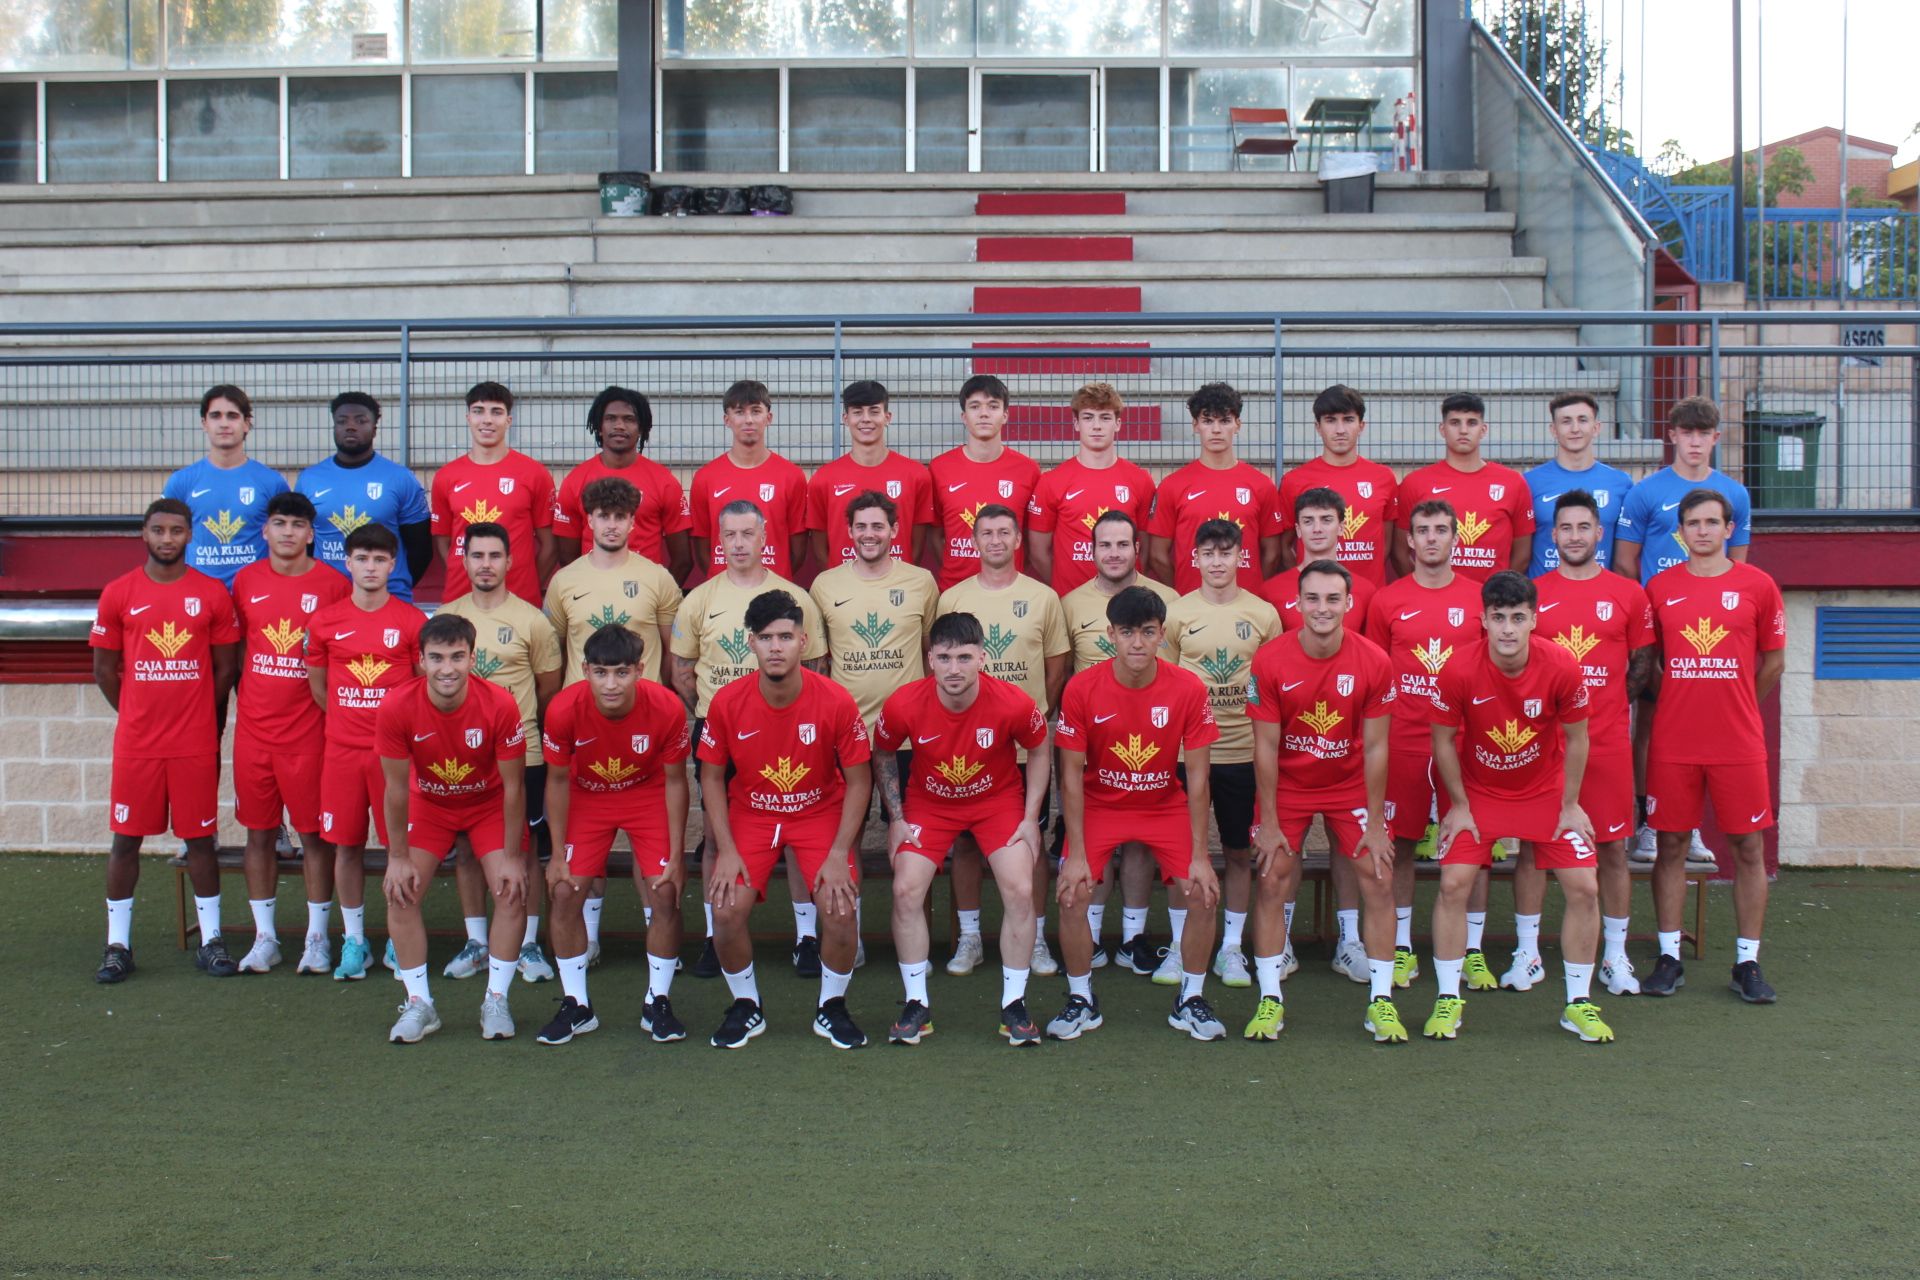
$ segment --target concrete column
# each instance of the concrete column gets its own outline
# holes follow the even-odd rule
[[[651,171],[653,167],[655,44],[655,0],[618,0],[618,67],[616,72],[617,114],[617,165],[622,170]]]
[[[1468,0],[1422,0],[1422,28],[1420,109],[1424,122],[1425,146],[1422,167],[1433,170],[1458,170],[1475,168],[1475,146],[1470,51],[1470,22]]]

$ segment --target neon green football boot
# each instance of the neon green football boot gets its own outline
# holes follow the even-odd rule
[[[1423,1036],[1434,1039],[1454,1039],[1463,1023],[1465,1000],[1456,996],[1441,996],[1436,1001],[1433,1012],[1423,1028]]]
[[[1607,1043],[1615,1040],[1614,1032],[1602,1019],[1598,1006],[1590,1000],[1582,999],[1566,1004],[1560,1023],[1562,1028],[1575,1034],[1585,1043]]]
[[[1437,844],[1437,823],[1430,822],[1415,847],[1415,858],[1421,860],[1433,860],[1438,857]]]
[[[1478,949],[1470,949],[1465,952],[1463,963],[1463,974],[1467,988],[1476,991],[1489,991],[1498,989],[1498,982],[1492,973],[1482,950]]]
[[[1404,989],[1409,987],[1413,981],[1419,977],[1421,972],[1416,954],[1412,950],[1404,948],[1396,948],[1394,956],[1394,987]]]
[[[1372,1033],[1377,1043],[1406,1043],[1410,1037],[1398,1013],[1397,1008],[1390,998],[1381,997],[1371,1001],[1368,1005],[1364,1028]]]
[[[1245,1039],[1256,1041],[1276,1041],[1284,1027],[1284,1006],[1278,998],[1262,996],[1252,1019],[1247,1025],[1243,1034]]]

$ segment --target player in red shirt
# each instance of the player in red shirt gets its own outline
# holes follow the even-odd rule
[[[1138,841],[1157,860],[1164,883],[1181,885],[1190,911],[1181,941],[1183,974],[1168,1024],[1200,1040],[1224,1039],[1225,1029],[1203,995],[1214,940],[1220,887],[1207,846],[1211,744],[1220,736],[1200,677],[1158,656],[1165,634],[1166,605],[1153,591],[1135,585],[1116,594],[1108,603],[1109,634],[1116,656],[1074,676],[1063,693],[1056,731],[1067,854],[1059,876],[1060,934],[1069,990],[1068,1002],[1047,1027],[1047,1035],[1065,1041],[1102,1025],[1091,983],[1092,939],[1085,908],[1116,847]],[[1184,787],[1174,769],[1184,750],[1187,782]]]
[[[1294,522],[1289,534],[1290,546],[1298,556],[1296,563],[1305,564],[1328,558],[1346,564],[1353,578],[1348,599],[1348,628],[1357,634],[1364,631],[1371,601],[1379,585],[1361,575],[1365,570],[1346,563],[1341,538],[1350,510],[1344,497],[1334,489],[1322,486],[1302,490],[1288,503]],[[1260,593],[1278,610],[1284,632],[1302,627],[1298,593],[1298,574],[1278,573],[1264,583]]]
[[[1439,822],[1441,881],[1433,915],[1434,959],[1440,996],[1422,1033],[1429,1038],[1453,1039],[1462,1023],[1465,1003],[1460,994],[1466,944],[1466,910],[1480,872],[1491,864],[1493,842],[1502,835],[1531,842],[1536,866],[1556,873],[1565,901],[1561,932],[1567,999],[1559,1024],[1585,1042],[1608,1042],[1614,1038],[1589,995],[1600,922],[1593,826],[1578,800],[1588,755],[1589,689],[1577,664],[1562,648],[1535,635],[1537,594],[1534,585],[1518,572],[1501,571],[1482,585],[1485,642],[1472,646],[1442,672],[1432,698],[1434,764],[1448,802]]]
[[[618,624],[598,628],[582,646],[584,679],[560,692],[547,707],[543,728],[547,820],[561,833],[562,856],[551,858],[546,876],[551,902],[549,928],[564,995],[559,1012],[538,1037],[539,1044],[558,1045],[599,1027],[586,987],[589,952],[584,905],[598,878],[604,876],[614,837],[624,831],[634,851],[633,882],[647,908],[648,989],[641,1025],[661,1044],[685,1039],[685,1028],[672,1011],[669,995],[681,939],[680,899],[685,875],[683,856],[689,804],[686,760],[690,747],[685,709],[675,692],[641,676],[642,646],[632,632]]]
[[[387,582],[400,548],[396,536],[383,526],[369,523],[349,533],[344,546],[353,590],[349,597],[317,611],[308,622],[306,657],[311,695],[325,713],[325,753],[321,768],[321,835],[334,846],[334,879],[341,905],[345,938],[335,980],[364,979],[371,958],[365,934],[364,855],[371,815],[376,831],[391,853],[390,833],[385,824],[385,775],[375,751],[375,717],[387,693],[415,677],[419,661],[418,636],[425,619],[417,608],[388,594]]]
[[[348,579],[310,556],[315,508],[306,495],[291,491],[269,499],[264,534],[269,557],[239,570],[232,584],[232,602],[243,640],[233,747],[235,818],[248,831],[244,857],[249,900],[256,931],[255,943],[238,965],[241,972],[267,972],[281,960],[274,918],[278,875],[276,848],[283,812],[301,839],[308,918],[305,942],[296,973],[324,973],[332,967],[328,924],[333,894],[333,853],[320,832],[324,720],[311,692],[304,653],[309,621],[315,614],[352,593]]]
[[[1260,817],[1254,833],[1255,879],[1252,937],[1261,999],[1244,1037],[1251,1040],[1275,1040],[1284,1026],[1283,990],[1284,912],[1297,893],[1301,870],[1299,852],[1314,816],[1322,817],[1338,862],[1347,862],[1365,911],[1363,934],[1371,993],[1364,1024],[1378,1042],[1406,1042],[1407,1034],[1393,1002],[1393,844],[1384,816],[1391,714],[1398,680],[1384,652],[1348,626],[1352,573],[1333,559],[1309,561],[1296,575],[1304,626],[1265,644],[1255,656],[1248,685],[1247,714],[1254,728],[1256,785]]]
[[[1216,382],[1201,386],[1186,402],[1201,449],[1198,458],[1166,476],[1158,487],[1149,526],[1148,572],[1185,595],[1199,588],[1200,576],[1195,557],[1195,531],[1209,519],[1230,519],[1242,529],[1242,559],[1239,579],[1243,588],[1259,594],[1267,577],[1278,571],[1285,523],[1274,483],[1262,471],[1237,458],[1235,440],[1241,428],[1242,397],[1229,384]]]
[[[807,511],[812,553],[820,572],[851,562],[857,558],[847,516],[848,506],[864,491],[881,492],[897,506],[899,528],[891,548],[892,558],[919,565],[935,522],[931,478],[926,466],[889,448],[886,437],[892,421],[888,389],[877,381],[863,380],[847,385],[842,394],[842,422],[848,434],[849,452],[817,469],[807,486]]]
[[[184,501],[164,497],[149,504],[141,524],[146,563],[109,583],[102,592],[90,636],[94,681],[117,714],[110,788],[110,849],[106,872],[108,939],[95,981],[118,984],[135,971],[129,931],[143,837],[171,830],[184,841],[201,937],[195,965],[215,976],[230,976],[238,971],[221,938],[219,872],[215,855],[219,743],[227,698],[237,679],[239,636],[228,595],[216,579],[188,567],[184,559],[192,536],[192,512]]]
[[[1572,489],[1556,500],[1551,532],[1558,566],[1534,579],[1539,593],[1539,633],[1568,652],[1580,666],[1590,692],[1589,753],[1580,800],[1596,831],[1603,948],[1599,979],[1613,995],[1637,994],[1640,988],[1626,953],[1631,891],[1626,842],[1633,830],[1635,798],[1628,708],[1657,670],[1653,627],[1645,593],[1631,577],[1605,570],[1597,556],[1607,524],[1593,493]],[[1545,876],[1534,867],[1530,846],[1522,844],[1515,870],[1516,947],[1512,968],[1501,978],[1501,986],[1524,991],[1545,977],[1537,939],[1545,893]]]
[[[1148,524],[1154,495],[1154,481],[1142,467],[1119,456],[1116,445],[1124,422],[1125,404],[1110,383],[1097,382],[1080,387],[1070,403],[1080,446],[1076,454],[1044,474],[1027,505],[1026,556],[1029,576],[1049,585],[1062,597],[1096,576],[1093,533],[1095,522],[1109,510],[1127,514],[1138,527]]]
[[[1401,513],[1433,498],[1447,501],[1458,515],[1459,528],[1452,561],[1455,571],[1476,582],[1485,581],[1492,573],[1510,568],[1524,574],[1529,563],[1536,522],[1532,500],[1525,479],[1515,470],[1483,459],[1480,449],[1487,431],[1484,402],[1476,394],[1456,393],[1442,401],[1440,433],[1446,450],[1442,460],[1412,472],[1401,481],[1396,501]],[[1411,570],[1411,556],[1403,544],[1394,549],[1395,570],[1403,576]]]
[[[889,1043],[915,1044],[933,1029],[927,985],[929,937],[925,908],[932,881],[958,836],[971,833],[993,871],[1005,908],[999,939],[1003,965],[1001,1030],[1013,1047],[1038,1046],[1040,1033],[1026,1009],[1025,996],[1037,922],[1030,899],[1034,869],[1043,848],[1039,824],[1049,783],[1048,725],[1036,702],[1017,686],[985,674],[985,634],[975,615],[961,612],[940,616],[928,631],[929,676],[900,688],[887,698],[875,728],[875,768],[888,819],[888,847],[894,866],[892,927],[907,1001],[889,1033]],[[903,799],[896,752],[912,752],[911,783]],[[1016,759],[1016,746],[1029,752],[1023,769]]]
[[[438,868],[465,835],[478,858],[494,902],[487,990],[479,1010],[482,1039],[509,1039],[516,1033],[507,1000],[518,965],[524,926],[527,879],[524,765],[527,743],[518,704],[507,690],[471,673],[477,633],[466,617],[443,613],[425,622],[418,635],[423,675],[392,691],[376,713],[376,747],[385,778],[384,806],[388,831],[406,835],[390,852],[384,886],[398,977],[408,996],[388,1037],[395,1043],[413,1043],[441,1028],[426,974],[427,945],[420,900]]]
[[[1396,913],[1395,986],[1406,988],[1421,973],[1411,942],[1416,857],[1431,848],[1438,784],[1432,770],[1430,697],[1437,679],[1457,655],[1481,636],[1479,589],[1450,566],[1456,528],[1455,512],[1444,500],[1428,500],[1405,511],[1403,520],[1414,569],[1378,592],[1369,607],[1366,634],[1386,651],[1400,681],[1389,738],[1388,790],[1384,813],[1396,842],[1395,887]],[[1359,982],[1367,971],[1358,933],[1357,913],[1341,907],[1334,969]],[[1469,940],[1468,975],[1486,989],[1496,984],[1480,950],[1478,933]],[[1484,927],[1484,909],[1470,914],[1477,916]],[[1475,965],[1485,978],[1474,978]]]
[[[1707,796],[1734,858],[1737,938],[1731,986],[1748,1003],[1772,1003],[1777,995],[1761,974],[1758,955],[1768,897],[1763,832],[1775,822],[1767,769],[1768,749],[1759,707],[1777,686],[1785,666],[1785,607],[1777,585],[1764,571],[1729,558],[1727,541],[1735,532],[1732,502],[1719,490],[1698,487],[1679,503],[1680,537],[1687,545],[1688,561],[1656,574],[1646,586],[1660,645],[1662,676],[1649,749],[1647,817],[1659,840],[1653,883],[1661,953],[1642,989],[1649,995],[1672,995],[1685,981],[1679,954],[1689,833],[1700,824]]]
[[[723,396],[723,421],[733,439],[728,451],[696,470],[689,493],[693,558],[702,577],[712,577],[726,568],[726,556],[718,535],[719,514],[731,501],[748,500],[760,510],[767,524],[762,563],[776,575],[790,580],[806,556],[808,517],[808,481],[803,469],[770,449],[766,438],[774,416],[770,390],[756,380],[737,380]]]
[[[1278,487],[1282,512],[1297,513],[1297,500],[1309,490],[1323,487],[1335,491],[1343,500],[1338,560],[1371,589],[1385,584],[1389,549],[1396,543],[1392,525],[1398,517],[1397,496],[1399,482],[1391,468],[1360,456],[1358,444],[1365,427],[1365,401],[1358,391],[1336,383],[1317,394],[1313,407],[1315,427],[1323,446],[1320,456],[1289,469]],[[1283,564],[1304,564],[1318,558],[1290,533],[1283,540]],[[1364,602],[1356,597],[1354,607],[1364,618]]]
[[[687,495],[672,471],[642,453],[653,429],[653,415],[646,395],[628,388],[609,386],[597,395],[587,413],[588,429],[600,447],[600,452],[575,466],[560,484],[556,497],[552,525],[557,564],[566,564],[591,550],[593,538],[581,497],[593,481],[610,476],[632,482],[640,497],[627,547],[663,566],[677,583],[685,580],[693,562],[688,533],[691,522]]]
[[[1002,437],[1009,413],[1010,393],[999,378],[983,374],[970,377],[958,392],[966,438],[962,445],[935,457],[929,465],[934,509],[939,526],[940,545],[928,553],[927,567],[935,571],[938,587],[944,591],[978,572],[979,552],[971,536],[974,517],[983,506],[996,503],[1011,507],[1023,519],[1041,476],[1039,466],[1028,456],[1003,444]],[[1024,572],[1024,551],[1016,551],[1015,570]]]
[[[863,1048],[867,1038],[852,1021],[845,999],[857,951],[858,842],[871,798],[870,742],[853,696],[835,682],[801,666],[808,640],[801,605],[783,589],[756,595],[743,615],[758,666],[757,676],[733,680],[712,696],[697,749],[707,816],[717,852],[708,871],[706,896],[714,911],[714,944],[734,1000],[710,1043],[721,1048],[739,1048],[765,1028],[753,967],[749,917],[784,849],[797,862],[820,915],[820,997],[812,1030],[840,1049]]]
[[[509,530],[512,561],[508,589],[537,607],[543,602],[542,586],[552,572],[556,557],[553,529],[555,493],[551,476],[543,465],[508,445],[514,399],[512,392],[497,382],[484,381],[468,389],[466,417],[471,443],[468,453],[445,464],[434,475],[430,489],[430,523],[439,557],[445,566],[444,598],[455,599],[471,590],[464,567],[465,530],[470,524],[497,523]]]

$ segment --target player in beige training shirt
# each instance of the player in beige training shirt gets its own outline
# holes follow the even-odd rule
[[[810,592],[825,624],[830,676],[852,693],[870,732],[888,695],[924,677],[924,639],[936,613],[939,595],[933,574],[918,566],[892,557],[891,549],[898,536],[898,508],[890,498],[875,489],[854,496],[844,510],[854,558],[819,574]]]
[[[641,676],[665,684],[664,654],[669,650],[681,592],[665,569],[627,546],[641,498],[635,485],[622,477],[603,477],[587,484],[580,497],[592,543],[588,553],[555,572],[546,591],[545,609],[567,646],[566,685],[584,679],[584,642],[600,627],[617,624],[633,632],[642,644]]]

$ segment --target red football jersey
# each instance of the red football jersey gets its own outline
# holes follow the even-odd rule
[[[676,694],[659,683],[644,679],[636,681],[634,706],[616,721],[600,710],[587,681],[572,684],[553,697],[545,712],[542,734],[543,755],[547,765],[569,771],[574,794],[606,795],[632,792],[661,783],[663,766],[687,760],[691,748],[685,705]]]
[[[381,705],[376,716],[376,748],[382,760],[409,760],[413,787],[418,797],[435,803],[464,805],[496,795],[502,789],[498,761],[524,758],[528,746],[517,702],[507,690],[480,677],[472,676],[460,707],[444,712],[432,703],[424,677],[398,687]]]
[[[1528,486],[1518,471],[1490,461],[1477,471],[1464,473],[1443,460],[1414,471],[1399,483],[1396,520],[1405,522],[1414,506],[1431,498],[1448,502],[1458,518],[1458,534],[1450,563],[1456,572],[1481,583],[1494,573],[1512,567],[1512,548],[1516,537],[1535,533],[1536,519]]]
[[[1658,637],[1663,667],[1653,723],[1650,757],[1677,763],[1723,763],[1764,761],[1768,755],[1755,686],[1759,655],[1786,647],[1785,607],[1776,582],[1763,571],[1745,563],[1731,561],[1728,572],[1712,577],[1695,576],[1684,562],[1655,575],[1646,588]]]
[[[1032,698],[1017,686],[982,673],[976,698],[967,710],[954,714],[941,703],[935,679],[928,677],[903,686],[887,698],[875,727],[874,748],[880,751],[913,750],[909,798],[941,805],[965,804],[1007,794],[1024,795],[1024,768],[1017,759],[1016,745],[1031,750],[1045,742],[1047,721]]]
[[[1307,800],[1343,809],[1365,805],[1364,726],[1367,719],[1390,715],[1397,697],[1397,678],[1384,652],[1365,637],[1348,630],[1336,655],[1319,660],[1306,653],[1297,635],[1284,635],[1265,644],[1254,656],[1247,692],[1247,716],[1253,721],[1280,725],[1279,788],[1283,803],[1296,806]]]
[[[934,524],[932,482],[927,467],[890,449],[885,459],[876,466],[862,466],[849,453],[819,468],[808,483],[806,528],[824,532],[828,547],[828,568],[853,560],[854,553],[847,526],[846,510],[851,501],[864,491],[880,491],[897,505],[898,533],[891,552],[895,559],[909,559],[914,529]]]
[[[625,469],[610,468],[598,453],[574,467],[559,485],[551,524],[556,538],[577,540],[584,554],[592,549],[592,534],[580,499],[586,487],[595,480],[610,477],[624,479],[636,486],[640,497],[627,547],[663,566],[666,562],[665,535],[686,531],[691,524],[687,496],[679,480],[665,466],[641,454]]]
[[[979,555],[971,534],[975,514],[986,504],[1009,506],[1024,523],[1029,502],[1041,479],[1039,467],[1029,456],[1006,447],[992,463],[972,461],[960,447],[935,457],[929,465],[933,502],[942,537],[937,583],[942,592],[979,571]],[[1024,551],[1015,553],[1015,567],[1024,570]]]
[[[191,568],[171,584],[152,581],[143,566],[112,580],[102,591],[88,641],[91,647],[122,652],[121,688],[113,748],[116,760],[216,757],[220,749],[213,694],[212,646],[238,643],[240,636],[230,597],[218,580]]]
[[[1155,489],[1153,479],[1140,465],[1118,458],[1111,467],[1097,470],[1088,468],[1076,457],[1063,462],[1044,474],[1027,505],[1027,529],[1054,535],[1051,588],[1062,597],[1098,574],[1093,559],[1093,526],[1100,516],[1115,509],[1131,517],[1143,536],[1148,527]]]
[[[1557,568],[1534,579],[1539,595],[1537,635],[1562,647],[1580,666],[1591,693],[1590,730],[1594,746],[1623,750],[1630,748],[1629,702],[1625,686],[1631,651],[1657,642],[1646,594],[1636,581],[1606,570],[1587,580],[1569,579]]]
[[[1506,802],[1558,802],[1563,788],[1564,736],[1560,726],[1588,719],[1590,699],[1587,686],[1574,660],[1562,648],[1536,635],[1530,638],[1527,665],[1518,677],[1509,677],[1496,666],[1488,647],[1483,641],[1466,650],[1440,674],[1431,701],[1433,723],[1456,727],[1456,748],[1469,800],[1480,797]]]
[[[700,762],[735,766],[736,776],[728,785],[728,806],[781,817],[838,810],[846,790],[841,767],[870,761],[871,749],[865,726],[851,694],[826,677],[801,668],[802,691],[793,703],[776,711],[761,694],[757,675],[734,680],[713,695],[696,753]]]
[[[308,668],[326,668],[329,694],[326,712],[325,741],[339,747],[372,747],[375,743],[375,718],[388,692],[414,678],[420,655],[417,639],[426,617],[410,603],[391,598],[379,610],[363,611],[350,596],[314,614],[308,624],[306,659]]]
[[[321,610],[351,595],[351,584],[342,574],[316,561],[305,574],[294,576],[276,573],[269,560],[261,560],[241,569],[232,581],[232,601],[243,639],[242,664],[238,685],[236,726],[264,745],[311,752],[319,752],[325,725],[309,685],[305,648],[309,620]]]
[[[1303,626],[1298,600],[1298,566],[1283,571],[1263,584],[1261,595],[1279,611],[1283,632],[1295,631]],[[1357,567],[1349,566],[1349,572],[1354,574],[1351,586],[1351,603],[1345,626],[1352,633],[1365,634],[1371,601],[1377,590],[1376,585],[1358,573]]]
[[[431,489],[431,533],[451,539],[451,549],[446,565],[445,599],[455,599],[471,590],[463,560],[466,527],[485,522],[499,523],[507,529],[512,560],[507,581],[509,591],[539,607],[543,599],[539,581],[535,530],[553,525],[555,498],[554,482],[544,466],[517,450],[510,450],[498,463],[480,464],[465,454],[450,461],[434,474]]]
[[[1171,539],[1175,589],[1183,595],[1198,589],[1202,582],[1194,557],[1193,541],[1197,530],[1204,521],[1217,518],[1232,520],[1240,526],[1243,540],[1238,581],[1243,588],[1259,594],[1263,584],[1260,556],[1262,538],[1279,535],[1291,522],[1282,518],[1277,488],[1263,472],[1243,461],[1225,469],[1212,469],[1198,459],[1169,474],[1158,486],[1149,531],[1154,536]]]
[[[719,512],[731,502],[744,499],[758,507],[765,518],[766,541],[761,563],[781,577],[790,579],[793,573],[790,538],[807,529],[807,478],[802,468],[776,453],[770,453],[764,462],[753,468],[742,468],[725,452],[696,470],[689,495],[692,535],[711,543],[708,576],[724,571],[726,559],[718,537]]]
[[[1130,808],[1155,807],[1171,801],[1184,801],[1185,793],[1174,772],[1182,750],[1207,746],[1219,738],[1204,683],[1194,673],[1161,659],[1154,680],[1142,689],[1121,686],[1110,659],[1071,677],[1063,693],[1056,734],[1058,748],[1085,754],[1084,801],[1087,807],[1104,804]]]
[[[1340,494],[1348,509],[1337,559],[1355,575],[1376,587],[1385,584],[1389,548],[1386,530],[1396,521],[1399,482],[1390,467],[1361,457],[1345,467],[1330,465],[1321,456],[1289,469],[1279,485],[1280,508],[1287,527],[1295,525],[1295,504],[1302,492],[1324,486]]]
[[[1423,588],[1412,576],[1397,579],[1374,595],[1367,617],[1366,635],[1386,652],[1399,680],[1399,694],[1394,703],[1391,740],[1395,750],[1424,753],[1430,750],[1431,695],[1439,675],[1460,652],[1483,638],[1480,585],[1456,573],[1449,585],[1438,589]]]

